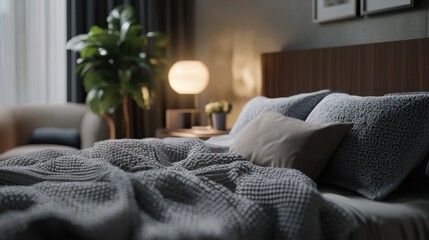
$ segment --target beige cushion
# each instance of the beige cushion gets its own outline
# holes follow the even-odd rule
[[[34,152],[49,149],[57,149],[74,150],[78,150],[77,148],[61,145],[40,144],[27,144],[29,145],[24,145],[16,147],[5,152],[1,154],[0,155],[0,161],[8,159],[12,157],[22,156],[23,155]]]
[[[311,178],[316,179],[345,135],[351,130],[353,124],[345,123],[334,123],[312,124],[306,122],[298,119],[287,117],[275,112],[268,112],[261,115],[247,125],[237,136],[231,146],[231,151],[240,153],[246,156],[248,160],[258,165],[264,166],[294,168],[300,170]]]
[[[26,145],[34,129],[47,127],[58,128],[81,128],[82,119],[87,109],[86,105],[67,103],[69,104],[49,105],[27,105],[10,107],[13,116],[16,129],[17,145]]]

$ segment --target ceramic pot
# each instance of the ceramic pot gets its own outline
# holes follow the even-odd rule
[[[212,113],[211,118],[212,124],[212,128],[214,129],[221,130],[225,130],[226,128],[226,113],[222,112],[214,112],[216,113]]]

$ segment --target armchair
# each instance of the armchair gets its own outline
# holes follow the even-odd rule
[[[2,108],[0,110],[0,161],[11,157],[49,148],[74,149],[78,148],[64,145],[50,141],[48,144],[43,143],[29,144],[30,138],[33,138],[35,130],[44,128],[63,129],[75,129],[77,135],[79,144],[81,149],[92,147],[95,142],[108,138],[108,128],[104,120],[94,113],[84,104],[68,103],[59,105],[45,105],[17,106]]]

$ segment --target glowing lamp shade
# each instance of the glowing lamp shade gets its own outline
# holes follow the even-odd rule
[[[173,90],[180,94],[198,94],[202,92],[207,86],[209,81],[209,73],[208,69],[205,64],[199,61],[177,61],[171,68],[168,75],[169,83]]]

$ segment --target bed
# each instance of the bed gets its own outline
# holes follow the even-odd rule
[[[391,42],[308,50],[267,53],[262,55],[263,95],[270,97],[290,96],[296,94],[326,89],[362,96],[381,96],[391,93],[429,92],[429,67],[429,38]],[[353,191],[329,184],[330,181],[316,181],[323,197],[352,213],[358,221],[348,239],[429,239],[429,176],[424,174],[427,167],[427,160],[423,160],[401,183],[395,191],[380,200],[372,200]],[[427,126],[420,130],[428,132]],[[412,116],[416,118],[425,118],[425,116]]]
[[[107,140],[96,143],[93,148],[82,150],[48,150],[0,161],[0,239],[429,239],[429,197],[426,170],[429,141],[429,71],[429,39],[419,39],[388,43],[262,54],[263,96],[255,97],[246,104],[229,134],[204,141],[192,138],[140,139]]]

